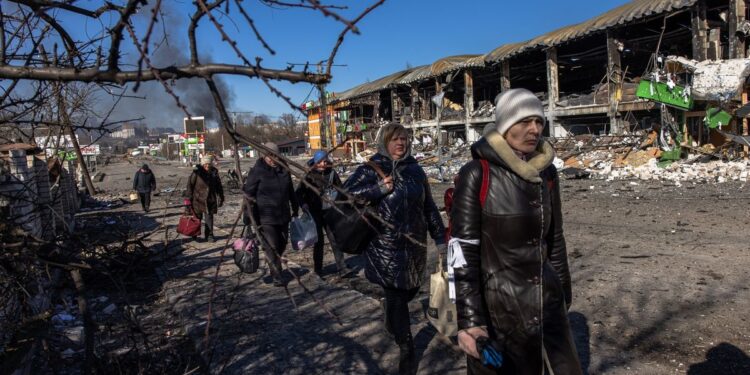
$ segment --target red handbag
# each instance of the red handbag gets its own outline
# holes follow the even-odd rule
[[[180,219],[178,225],[177,232],[185,236],[192,237],[200,235],[201,231],[201,220],[192,212],[187,212],[187,210]]]

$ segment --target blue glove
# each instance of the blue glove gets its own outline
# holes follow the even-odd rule
[[[480,358],[483,365],[487,367],[495,368],[499,368],[502,366],[503,360],[502,354],[495,349],[491,342],[489,338],[482,336],[476,339],[477,350],[480,354]]]

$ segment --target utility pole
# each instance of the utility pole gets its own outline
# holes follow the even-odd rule
[[[325,89],[325,85],[320,82],[317,86],[319,92],[320,98],[320,119],[319,119],[321,138],[321,148],[327,150],[329,147],[328,140],[329,134],[329,130],[327,110],[327,99]],[[318,74],[322,74],[323,70],[323,61],[320,61],[317,66]]]
[[[241,166],[240,164],[238,148],[239,149],[237,142],[235,141],[233,144],[233,151],[235,163],[235,169],[239,176],[242,176]],[[237,130],[237,112],[232,112],[232,123],[233,131],[236,132]],[[224,148],[224,137],[222,132],[222,152]]]
[[[67,111],[66,104],[63,98],[62,85],[58,83],[56,86],[56,90],[58,105],[57,109],[63,123],[64,128],[71,140],[79,165],[81,169],[82,179],[90,196],[96,195],[96,191],[94,187],[84,158],[81,151],[71,120]]]
[[[443,106],[444,90],[438,77],[435,81],[437,94],[431,98],[436,107],[437,112],[436,117],[436,139],[438,163],[442,166],[442,152],[441,148],[442,144],[441,139],[441,132],[440,125],[442,114]]]

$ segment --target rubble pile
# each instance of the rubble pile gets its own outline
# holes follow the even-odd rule
[[[589,173],[591,178],[609,180],[626,180],[630,179],[671,181],[676,183],[685,182],[712,183],[723,183],[729,181],[737,181],[746,182],[750,168],[748,161],[723,161],[719,160],[697,161],[703,157],[697,155],[666,165],[659,165],[660,150],[654,147],[633,152],[625,156],[606,151],[594,151],[578,155],[565,160],[557,159],[556,164],[563,171],[569,168],[584,170]]]
[[[471,112],[471,117],[490,117],[494,116],[495,106],[489,101],[481,101],[475,110]]]
[[[722,156],[714,146],[707,144],[700,147],[691,147],[683,144],[683,156],[688,153],[686,158],[678,160],[661,160],[665,153],[659,145],[660,140],[657,131],[642,131],[629,135],[604,135],[600,136],[588,134],[571,137],[549,139],[558,154],[555,164],[562,177],[568,179],[583,179],[587,178],[607,180],[656,180],[676,182],[721,183],[732,181],[746,182],[750,171],[750,162],[743,160],[736,161],[712,160]],[[471,160],[470,146],[460,138],[451,141],[449,146],[444,146],[439,155],[431,136],[427,132],[416,134],[411,151],[432,182],[450,182],[458,173],[461,167]],[[376,153],[375,148],[368,148],[354,156],[350,163],[342,163],[348,166],[355,166],[368,160]],[[488,102],[484,102],[477,110],[491,113],[495,108]],[[348,167],[339,171],[345,176],[354,169]]]

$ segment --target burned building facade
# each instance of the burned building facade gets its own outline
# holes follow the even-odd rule
[[[500,92],[513,88],[525,88],[534,92],[544,102],[549,126],[545,130],[551,137],[563,137],[581,134],[630,134],[639,130],[661,126],[667,117],[678,136],[671,135],[685,144],[699,145],[722,137],[708,125],[706,108],[738,108],[747,101],[744,85],[730,98],[718,103],[707,100],[693,100],[690,93],[692,74],[689,70],[677,68],[667,60],[677,58],[696,61],[744,59],[748,56],[745,37],[750,28],[745,0],[635,0],[594,18],[541,35],[525,42],[502,45],[482,55],[466,55],[447,57],[430,64],[407,69],[329,96],[326,122],[332,129],[327,133],[339,135],[327,143],[331,146],[351,136],[361,138],[360,133],[386,122],[399,122],[414,130],[439,127],[442,138],[461,138],[468,143],[480,138],[483,126],[493,121],[494,99]],[[747,135],[746,120],[735,117],[718,130]],[[687,105],[677,105],[654,96],[666,84],[671,95],[676,96],[675,85]]]

